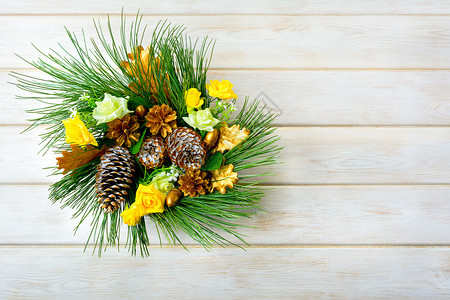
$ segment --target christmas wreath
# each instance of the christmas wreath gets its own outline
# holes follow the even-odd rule
[[[70,51],[61,46],[62,52],[53,51],[49,54],[39,51],[43,58],[28,63],[49,76],[39,78],[13,72],[18,87],[34,94],[32,98],[41,102],[44,106],[28,111],[37,115],[29,129],[44,125],[45,129],[42,139],[44,153],[51,149],[59,156],[51,174],[60,176],[58,181],[51,185],[49,198],[75,210],[73,216],[82,222],[91,216],[91,233],[86,244],[93,243],[99,254],[108,246],[119,245],[120,228],[123,223],[128,224],[128,237],[125,245],[134,256],[138,251],[144,256],[148,255],[149,242],[145,219],[154,222],[161,244],[163,235],[170,244],[182,244],[178,232],[184,232],[207,249],[216,244],[223,246],[246,244],[235,220],[242,217],[250,217],[260,209],[258,204],[265,190],[259,185],[268,174],[240,173],[244,170],[277,163],[277,157],[280,150],[276,143],[278,139],[271,124],[276,116],[257,101],[238,101],[232,85],[228,80],[206,80],[214,43],[209,38],[194,40],[184,34],[184,27],[159,22],[149,40],[145,38],[145,30],[141,30],[142,16],[138,14],[127,31],[125,16],[121,17],[120,37],[116,37],[108,18],[107,30],[103,30],[99,22],[94,22],[98,39],[91,39],[92,50],[88,48],[86,39],[66,30],[75,51]],[[235,112],[236,102],[241,108]]]

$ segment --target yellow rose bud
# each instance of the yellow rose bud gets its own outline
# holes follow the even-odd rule
[[[141,215],[144,215],[152,213],[162,213],[164,210],[164,206],[166,195],[160,191],[152,185],[147,186],[140,184],[136,192],[136,198],[135,203],[136,207],[140,210]]]
[[[138,224],[140,221],[141,217],[140,210],[136,207],[132,205],[129,209],[124,210],[121,214],[122,220],[123,218],[124,223],[130,226],[134,226]]]
[[[227,100],[232,98],[237,99],[237,95],[232,91],[233,86],[234,85],[229,82],[231,81],[225,80],[220,81],[218,80],[211,80],[209,86],[207,83],[206,87],[211,97],[215,97],[223,100]]]
[[[89,144],[96,146],[98,146],[98,144],[94,137],[88,130],[84,123],[80,119],[78,115],[73,116],[75,117],[62,121],[65,127],[66,131],[66,142],[70,144],[74,144],[80,146],[85,146]]]
[[[193,108],[198,108],[202,106],[204,102],[204,101],[201,97],[201,92],[195,88],[190,88],[189,90],[185,92],[185,101],[187,106]]]

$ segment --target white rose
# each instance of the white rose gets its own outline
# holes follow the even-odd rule
[[[216,126],[219,122],[219,120],[214,118],[211,113],[209,108],[205,108],[207,109],[196,111],[194,111],[187,116],[189,117],[183,117],[183,120],[192,127],[194,128],[198,128],[200,130],[209,132],[210,131],[214,130],[214,126]]]
[[[155,188],[166,194],[172,189],[174,188],[174,184],[171,182],[172,180],[173,179],[164,172],[162,172],[158,174],[152,179],[151,184],[153,184]]]
[[[127,114],[133,112],[128,110],[127,105],[128,99],[116,97],[109,94],[105,93],[104,98],[102,102],[97,102],[96,107],[93,111],[92,115],[97,121],[97,125],[102,123],[106,123],[112,121],[117,118],[121,118]]]

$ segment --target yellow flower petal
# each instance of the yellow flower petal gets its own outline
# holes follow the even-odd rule
[[[210,96],[224,100],[227,100],[232,98],[237,99],[237,95],[232,91],[233,85],[230,81],[226,80],[218,81],[220,80],[212,80],[211,79],[210,84],[205,85],[208,91]]]
[[[84,123],[80,119],[78,115],[73,116],[75,117],[62,121],[65,127],[66,131],[66,142],[70,144],[74,144],[80,146],[85,146],[89,144],[96,146],[98,146],[98,144],[94,137],[88,130]]]

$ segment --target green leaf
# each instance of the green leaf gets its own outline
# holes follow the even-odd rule
[[[221,152],[218,152],[208,157],[205,163],[201,169],[201,170],[208,171],[212,171],[217,169],[221,167],[223,159],[223,156]]]
[[[139,151],[143,142],[146,132],[147,128],[145,128],[143,133],[142,133],[140,138],[138,142],[130,148],[131,153],[132,155],[136,155]]]

